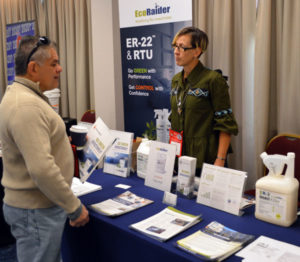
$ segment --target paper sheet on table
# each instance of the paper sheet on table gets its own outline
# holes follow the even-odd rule
[[[94,192],[98,190],[100,190],[103,188],[99,185],[93,184],[94,183],[86,182],[82,183],[79,178],[75,177],[73,177],[71,188],[71,189],[73,192],[77,197],[90,193]]]
[[[236,254],[236,256],[243,257],[246,262],[252,261],[267,262],[300,262],[300,247],[280,241],[265,236],[261,236],[246,247]]]

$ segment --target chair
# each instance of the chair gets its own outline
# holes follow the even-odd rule
[[[291,134],[280,134],[270,139],[266,147],[266,150],[267,154],[276,154],[287,155],[288,152],[294,152],[295,154],[295,176],[299,181],[300,183],[300,137],[299,135]],[[267,170],[265,170],[265,174],[267,174]],[[286,171],[284,170],[283,174]]]
[[[95,110],[89,110],[87,111],[83,114],[83,115],[81,119],[82,122],[94,123],[96,121],[96,117]]]
[[[79,163],[77,150],[76,146],[71,144],[72,149],[74,158],[74,177],[76,177],[80,178],[79,171]]]
[[[266,150],[267,154],[276,154],[287,155],[288,152],[294,152],[295,154],[295,178],[297,178],[300,184],[300,137],[299,135],[291,134],[280,134],[270,139],[271,140],[267,143]],[[265,168],[264,172],[265,176],[268,172],[267,168]],[[300,186],[299,188],[298,198],[300,201]],[[285,173],[286,167],[285,167],[283,171],[283,175]]]

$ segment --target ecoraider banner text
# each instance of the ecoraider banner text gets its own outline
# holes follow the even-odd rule
[[[22,36],[29,35],[34,36],[35,32],[35,21],[30,21],[26,22],[21,22],[12,24],[8,24],[6,27],[6,42],[7,62],[7,66],[8,84],[10,84],[14,81],[15,73],[14,67],[15,65],[14,61],[16,49],[17,49],[20,40],[21,40]]]
[[[169,124],[167,119],[169,114],[170,102],[171,78],[181,69],[176,66],[171,45],[174,36],[181,28],[192,25],[192,0],[159,0],[154,1],[144,0],[119,0],[119,10],[121,39],[122,69],[124,108],[125,131],[132,132],[137,136],[144,136],[146,132],[150,139],[152,129],[151,122],[157,128],[155,133],[157,141],[168,142],[168,130]]]

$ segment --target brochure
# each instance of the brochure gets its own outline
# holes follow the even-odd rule
[[[247,262],[253,261],[266,262],[281,262],[285,261],[292,262],[296,262],[300,261],[300,247],[295,245],[290,244],[282,241],[276,240],[265,236],[261,236],[246,247],[237,253],[236,255],[245,259],[241,260]]]
[[[90,193],[94,192],[98,190],[100,190],[103,188],[99,185],[93,184],[94,183],[86,182],[82,183],[79,178],[75,177],[73,177],[71,188],[71,189],[76,196],[78,197]]]
[[[110,130],[102,120],[99,116],[96,121],[92,126],[87,135],[88,139],[83,149],[82,154],[80,154],[79,160],[80,178],[82,182],[86,181],[87,179],[102,160],[106,152],[115,140],[115,136],[110,132]]]
[[[172,207],[167,207],[160,212],[146,219],[134,224],[130,225],[130,229],[131,228],[144,234],[157,240],[161,241],[165,241],[171,238],[181,232],[189,228],[202,220],[201,215],[197,216],[180,211]]]
[[[96,204],[90,205],[90,208],[104,215],[111,216],[118,216],[137,209],[141,207],[145,206],[151,203],[153,203],[153,201],[136,195],[129,191],[127,191],[123,193],[114,198],[106,200]]]
[[[133,140],[133,133],[111,130],[111,133],[116,139],[112,146],[110,148],[105,155],[104,162],[104,167],[103,172],[123,177],[127,177],[130,175],[131,159],[131,155]]]
[[[147,172],[145,180],[145,185],[164,191],[170,192],[176,154],[176,147],[175,145],[163,143],[164,142],[151,141],[149,154],[147,166]]]
[[[221,224],[215,221],[214,221],[209,224],[203,229],[196,232],[187,237],[177,241],[176,244],[177,247],[195,255],[200,258],[204,260],[211,261],[221,261],[228,257],[239,250],[244,246],[251,242],[254,238],[254,236],[240,233]]]
[[[240,209],[245,182],[247,177],[247,173],[242,171],[217,166],[204,163],[203,165],[197,198],[197,203],[203,204],[208,206],[228,212],[235,215],[242,215],[243,213]]]

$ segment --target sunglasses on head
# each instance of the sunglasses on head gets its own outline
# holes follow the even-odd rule
[[[50,44],[50,40],[45,36],[41,37],[40,37],[38,42],[37,42],[35,47],[32,50],[29,55],[27,59],[27,65],[29,64],[30,60],[33,55],[38,49],[39,47],[44,45],[48,45]]]

